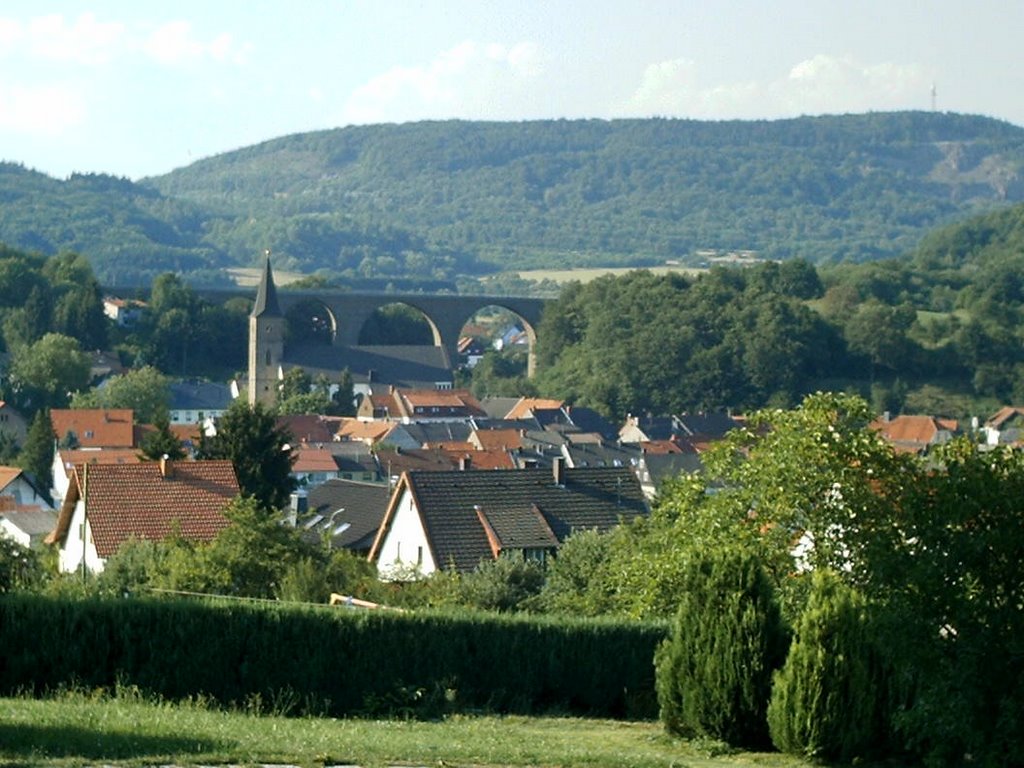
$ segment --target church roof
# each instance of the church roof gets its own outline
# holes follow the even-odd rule
[[[251,317],[265,317],[269,316],[278,317],[282,315],[277,297],[276,288],[273,278],[269,255],[268,253],[265,263],[254,305],[251,313]]]

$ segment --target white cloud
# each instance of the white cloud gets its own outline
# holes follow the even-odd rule
[[[21,24],[14,19],[0,17],[0,56],[12,53],[16,44],[24,37],[24,30]]]
[[[79,90],[69,87],[52,85],[33,89],[0,86],[0,129],[22,134],[56,136],[82,123],[86,115],[85,102]]]
[[[396,67],[371,79],[352,93],[344,106],[340,123],[397,122],[414,119],[440,119],[452,117],[479,119],[510,119],[522,116],[523,107],[529,107],[531,92],[544,73],[544,62],[537,45],[523,41],[512,46],[494,43],[483,45],[470,40],[441,53],[428,63],[405,67]]]
[[[34,59],[52,62],[85,65],[103,64],[116,56],[122,44],[125,32],[124,24],[116,22],[101,22],[91,13],[82,13],[72,21],[60,14],[52,14],[35,17],[24,23],[9,17],[0,18],[0,54],[12,57],[26,55]]]
[[[197,37],[188,21],[180,20],[163,24],[155,29],[142,41],[140,48],[147,55],[161,64],[175,66],[185,64],[192,64],[206,58],[234,63],[244,63],[248,46],[237,47],[230,33],[224,33],[206,42]]]
[[[799,115],[910,108],[923,105],[929,84],[920,66],[891,63],[864,65],[851,58],[818,55],[795,64],[785,76],[774,80],[703,84],[698,63],[687,59],[675,59],[648,66],[631,98],[616,110],[617,114],[635,116],[659,115],[711,119],[788,117]]]

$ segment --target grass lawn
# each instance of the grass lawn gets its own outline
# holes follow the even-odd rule
[[[317,718],[288,718],[267,714],[218,711],[200,704],[171,704],[149,701],[137,696],[91,696],[79,692],[45,700],[22,698],[0,699],[0,765],[107,766],[285,763],[306,766],[353,764],[364,766],[403,765],[432,766],[565,766],[735,768],[770,766],[796,768],[812,764],[777,754],[731,752],[714,744],[689,743],[668,738],[657,723],[559,718],[456,716],[437,722],[352,720]]]

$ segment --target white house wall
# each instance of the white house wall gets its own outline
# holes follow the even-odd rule
[[[4,517],[0,516],[0,535],[10,539],[27,549],[31,547],[31,537]]]
[[[66,538],[61,544],[59,554],[59,568],[61,572],[68,573],[80,572],[84,553],[86,569],[97,574],[103,570],[105,563],[97,554],[90,527],[87,522],[85,533],[86,540],[83,546],[81,535],[82,522],[85,518],[83,501],[79,501],[76,505],[71,521]]]
[[[398,502],[392,522],[380,549],[377,562],[380,575],[384,579],[415,573],[425,576],[433,573],[436,569],[421,519],[413,501],[412,494],[406,490]]]

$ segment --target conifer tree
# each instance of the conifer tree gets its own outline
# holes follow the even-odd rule
[[[669,638],[660,646],[656,656],[656,684],[662,719],[668,731],[679,735],[711,737],[739,747],[762,748],[769,742],[766,715],[772,672],[783,663],[787,646],[787,636],[770,583],[757,557],[739,550],[725,550],[695,558],[685,572],[680,603]]]
[[[169,418],[163,416],[156,421],[156,431],[147,434],[142,440],[140,446],[141,454],[145,459],[156,460],[166,457],[173,461],[184,459],[186,455],[180,440],[170,429]]]
[[[39,410],[32,421],[19,457],[19,466],[34,477],[38,484],[39,490],[48,497],[53,483],[52,468],[55,447],[53,429],[48,410]]]
[[[768,721],[773,744],[782,751],[826,760],[847,763],[857,758],[866,758],[883,749],[886,743],[884,709],[884,685],[878,656],[874,647],[866,600],[831,571],[819,571],[814,574],[812,590],[805,610],[797,623],[795,636],[784,667],[775,674],[768,712]]]

